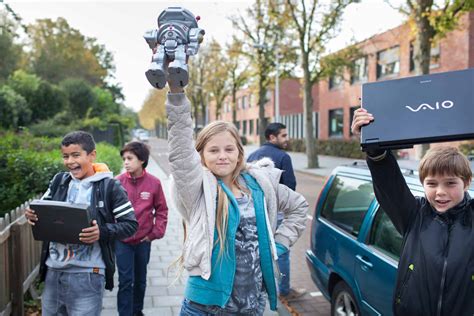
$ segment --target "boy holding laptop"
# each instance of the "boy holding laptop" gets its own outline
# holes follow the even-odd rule
[[[113,286],[113,275],[115,271],[114,252],[114,243],[116,239],[126,238],[134,234],[138,226],[133,208],[128,199],[127,194],[118,181],[113,179],[111,172],[101,164],[93,164],[96,157],[95,143],[91,134],[81,131],[77,131],[66,134],[61,143],[61,151],[64,165],[70,171],[56,174],[53,178],[47,191],[42,199],[90,205],[91,226],[82,230],[79,239],[84,244],[64,244],[56,242],[43,242],[40,266],[40,279],[45,281],[45,287],[42,296],[42,315],[100,315],[104,288],[111,290]],[[32,209],[28,209],[25,213],[28,222],[32,225],[41,220]]]
[[[425,197],[415,197],[407,185],[394,156],[389,150],[376,149],[367,151],[367,163],[371,173],[376,197],[381,207],[388,215],[397,229],[403,237],[403,247],[401,251],[393,300],[393,315],[474,315],[474,202],[467,191],[472,181],[472,172],[468,159],[454,147],[438,147],[429,150],[420,162],[419,169],[419,177],[425,192]],[[359,136],[361,127],[374,122],[374,116],[365,109],[361,108],[355,111],[351,132]]]

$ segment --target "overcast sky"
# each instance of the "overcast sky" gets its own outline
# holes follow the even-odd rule
[[[202,17],[198,25],[206,31],[205,40],[213,37],[222,42],[229,41],[231,35],[234,31],[230,22],[228,16],[241,12],[252,4],[252,0],[231,1],[227,0],[213,1],[193,0],[172,2],[159,0],[151,1],[113,1],[109,0],[93,1],[66,0],[60,1],[13,1],[5,0],[26,23],[31,23],[40,18],[51,18],[64,17],[72,27],[78,29],[84,35],[97,38],[98,42],[105,45],[107,49],[113,53],[116,66],[115,80],[120,83],[126,99],[124,104],[138,112],[151,87],[145,77],[144,73],[150,64],[151,52],[142,36],[146,29],[156,28],[156,18],[161,11],[168,6],[184,6],[196,15]],[[351,5],[345,14],[341,34],[332,44],[332,50],[342,48],[353,38],[359,41],[396,26],[402,22],[402,16],[389,6],[382,0],[362,0],[361,4]]]

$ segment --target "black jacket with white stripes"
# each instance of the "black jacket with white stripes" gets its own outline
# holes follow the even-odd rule
[[[135,233],[138,227],[138,223],[135,217],[135,213],[126,192],[119,181],[111,178],[106,178],[93,183],[93,188],[90,206],[90,216],[97,221],[100,231],[100,236],[99,243],[103,260],[106,266],[105,273],[105,288],[109,290],[113,290],[113,276],[115,272],[115,253],[114,244],[116,239],[120,240],[131,236]],[[59,201],[66,201],[69,184],[72,178],[70,174],[66,172],[62,172],[55,175],[49,186],[49,188],[43,199]],[[47,268],[46,263],[49,253],[49,242],[43,242],[40,265],[40,280],[45,281]]]

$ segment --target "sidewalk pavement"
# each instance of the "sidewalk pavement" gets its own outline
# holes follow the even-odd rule
[[[147,170],[151,174],[159,178],[162,183],[169,210],[167,228],[164,238],[152,242],[150,261],[148,266],[147,281],[147,285],[143,311],[145,315],[158,315],[162,316],[175,315],[179,315],[186,282],[186,273],[184,272],[182,277],[175,281],[176,277],[176,269],[170,269],[170,265],[180,256],[183,243],[183,231],[181,223],[181,217],[172,204],[170,198],[170,179],[157,164],[155,160],[150,157]],[[117,315],[117,306],[118,274],[116,271],[115,276],[115,286],[112,292],[106,291],[104,295],[102,315],[106,316],[111,315]],[[267,309],[264,315],[268,316],[283,315],[288,315],[284,307],[279,308],[280,313],[269,311],[267,302]]]
[[[318,176],[325,177],[331,174],[332,170],[336,167],[340,165],[345,165],[353,163],[357,159],[339,157],[331,156],[318,155],[319,163],[320,168],[308,169],[307,166],[307,158],[306,153],[296,152],[287,152],[291,158],[294,170],[297,171],[314,175]],[[247,157],[254,151],[260,147],[257,145],[245,145],[244,149],[246,157]]]

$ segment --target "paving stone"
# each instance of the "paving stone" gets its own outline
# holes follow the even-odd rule
[[[146,315],[167,316],[171,316],[174,315],[170,307],[160,307],[158,308],[154,307],[152,308],[145,308],[143,309],[143,313]]]
[[[166,286],[147,286],[146,291],[146,295],[151,297],[152,296],[164,296],[168,295],[168,291]]]
[[[181,306],[183,300],[183,296],[182,295],[180,296],[162,296],[158,297],[158,296],[153,297],[153,306],[158,307],[168,306],[170,307],[177,306]]]

